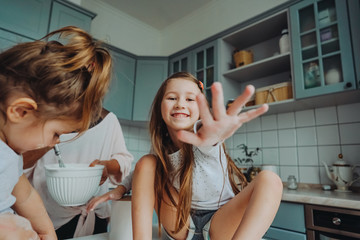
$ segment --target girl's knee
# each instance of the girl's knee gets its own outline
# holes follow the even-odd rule
[[[274,190],[280,190],[282,193],[283,186],[282,182],[279,176],[275,173],[271,171],[267,170],[263,170],[258,174],[256,178],[259,180],[259,184],[264,184],[268,185]]]

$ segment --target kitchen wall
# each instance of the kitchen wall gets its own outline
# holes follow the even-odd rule
[[[300,183],[327,184],[332,184],[326,175],[322,162],[323,161],[330,165],[337,160],[337,154],[342,153],[346,161],[353,165],[360,164],[360,101],[359,103],[321,108],[317,108],[308,110],[269,115],[262,116],[242,126],[230,139],[226,140],[226,145],[230,156],[234,158],[238,157],[243,158],[245,154],[237,146],[243,143],[247,145],[250,151],[257,147],[262,148],[258,155],[254,157],[254,165],[271,164],[278,166],[280,176],[284,182],[289,175],[294,175]],[[135,159],[134,164],[143,155],[148,153],[150,148],[149,138],[146,127],[141,128],[128,124],[122,124],[126,143],[129,151],[134,155]],[[360,168],[357,168],[357,173],[360,174]],[[360,186],[357,182],[356,186]]]
[[[289,0],[254,0],[250,1],[246,0],[214,0],[203,7],[191,13],[184,18],[162,30],[156,29],[136,19],[121,11],[114,8],[100,0],[69,0],[97,14],[92,23],[91,30],[91,34],[98,39],[105,41],[112,45],[136,55],[145,56],[168,56],[174,53],[201,41],[248,19],[288,1]]]

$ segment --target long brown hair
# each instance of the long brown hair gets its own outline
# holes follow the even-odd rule
[[[172,75],[165,80],[160,87],[153,101],[150,119],[149,128],[152,145],[152,150],[157,160],[154,189],[156,198],[158,218],[160,224],[160,210],[164,192],[168,195],[172,205],[177,208],[177,219],[174,233],[179,232],[185,225],[190,214],[192,194],[192,177],[194,162],[193,145],[184,143],[180,149],[182,157],[187,161],[181,161],[182,163],[177,172],[173,172],[171,164],[169,160],[169,149],[173,149],[173,144],[169,136],[166,124],[162,118],[161,109],[161,105],[168,83],[173,79],[183,79],[191,81],[197,84],[202,93],[203,91],[202,83],[189,73],[183,72],[179,72]],[[246,179],[239,169],[235,165],[227,154],[227,166],[231,185],[234,192],[236,194],[247,184]],[[180,185],[179,193],[179,198],[177,203],[171,195],[170,188],[172,185],[170,174],[173,176],[178,176]],[[241,183],[241,187],[239,188],[234,178],[234,174],[237,176]]]
[[[102,107],[102,100],[108,88],[110,80],[112,63],[110,55],[108,51],[100,46],[100,43],[94,41],[92,37],[85,31],[76,27],[69,26],[50,33],[42,39],[36,41],[18,44],[0,54],[0,130],[6,122],[6,117],[7,99],[15,93],[22,93],[35,100],[38,106],[35,113],[40,120],[44,121],[57,118],[67,118],[81,121],[82,125],[78,132],[84,132],[89,126],[91,122],[98,118]],[[57,41],[49,41],[48,38],[58,36],[62,39],[63,44]]]

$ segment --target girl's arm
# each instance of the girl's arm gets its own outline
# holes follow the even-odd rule
[[[109,192],[102,195],[103,196],[98,196],[90,200],[90,201],[87,207],[87,211],[93,211],[99,203],[105,202],[109,200],[117,200],[123,197],[124,194],[131,190],[132,186],[132,184],[133,170],[121,183],[121,185],[117,186],[118,187],[114,189]]]
[[[126,188],[122,185],[119,185],[114,189],[100,196],[94,197],[94,198],[90,200],[89,204],[87,206],[87,212],[92,211],[101,203],[105,202],[109,200],[117,200],[121,199],[126,192],[128,192]]]
[[[202,127],[198,130],[196,134],[185,130],[181,130],[177,133],[177,137],[182,141],[197,146],[211,146],[228,138],[233,135],[234,132],[245,123],[265,113],[268,109],[268,105],[265,104],[258,108],[241,113],[242,109],[254,93],[255,89],[253,86],[249,85],[245,88],[243,94],[236,98],[227,111],[224,105],[223,92],[221,83],[217,82],[211,86],[213,114],[211,114],[205,98],[203,94],[199,94],[197,97],[197,101],[200,109],[200,118],[202,121]]]
[[[36,191],[31,185],[25,175],[22,175],[19,179],[18,183],[15,186],[12,193],[16,198],[16,202],[12,207],[15,212],[29,220],[34,230],[37,232],[41,239],[57,239],[55,231],[52,223],[49,217],[41,199],[39,195]]]

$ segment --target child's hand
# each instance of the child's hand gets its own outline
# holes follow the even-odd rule
[[[37,233],[33,230],[31,225],[29,221],[26,219],[20,216],[14,214],[8,213],[2,213],[4,214],[0,214],[0,239],[3,240],[23,239],[30,240],[38,240],[40,239]]]
[[[104,167],[101,179],[100,181],[100,185],[102,185],[107,179],[109,175],[107,169],[106,161],[102,161],[97,159],[92,162],[91,162],[89,166],[92,167],[96,165],[103,165]]]
[[[248,85],[242,95],[239,96],[231,105],[227,110],[225,109],[223,95],[222,87],[220,83],[216,82],[211,86],[212,98],[213,116],[210,112],[205,97],[201,94],[197,96],[197,100],[200,111],[200,118],[202,121],[202,127],[198,130],[196,134],[188,131],[182,130],[177,133],[179,140],[197,146],[210,146],[222,141],[232,136],[235,131],[245,123],[265,113],[268,109],[268,105],[265,104],[258,108],[242,113],[240,113],[243,107],[249,100],[254,93],[255,89],[252,85]]]
[[[92,199],[90,201],[87,206],[87,212],[92,211],[96,208],[96,206],[100,204],[109,200],[118,200],[122,198],[126,191],[125,187],[123,185],[119,185],[118,187],[100,196],[95,197]]]

